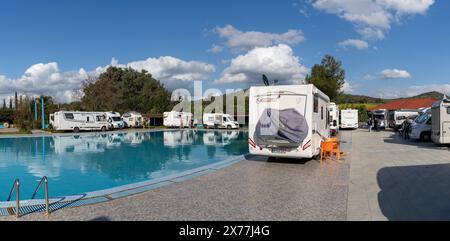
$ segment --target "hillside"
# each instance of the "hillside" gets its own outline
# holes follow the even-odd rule
[[[343,94],[340,98],[338,102],[340,104],[383,104],[392,101],[400,99],[407,99],[428,98],[433,98],[439,100],[443,98],[444,96],[445,95],[439,92],[434,91],[432,92],[428,92],[415,96],[406,98],[390,99],[377,98],[368,96],[361,95],[357,95]]]

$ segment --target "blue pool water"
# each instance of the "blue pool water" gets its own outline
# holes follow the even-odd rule
[[[222,161],[231,157],[243,155],[248,153],[247,140],[247,133],[237,131],[209,132],[188,130],[182,131],[181,130],[160,132],[111,134],[93,134],[29,138],[12,138],[0,139],[0,201],[5,201],[12,184],[17,177],[21,179],[21,199],[29,199],[37,184],[43,176],[49,177],[50,196],[62,196],[96,191],[163,177]]]

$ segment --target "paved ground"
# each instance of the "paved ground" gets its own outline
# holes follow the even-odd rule
[[[348,220],[400,220],[404,221],[417,220],[450,220],[450,149],[446,147],[440,147],[431,143],[424,143],[413,141],[405,141],[391,132],[367,133],[369,132],[361,130],[353,133],[352,138],[350,165],[351,165],[348,207]]]
[[[450,220],[450,149],[429,143],[403,141],[390,132],[369,133],[363,129],[358,131],[342,133],[342,149],[350,153],[345,163],[332,163],[321,166],[317,161],[295,162],[285,160],[275,161],[254,157],[222,170],[184,182],[141,194],[91,206],[57,211],[48,219],[39,214],[27,215],[20,220],[249,220]],[[0,220],[13,220],[15,219],[1,216]]]

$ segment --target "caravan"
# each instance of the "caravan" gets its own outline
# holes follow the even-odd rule
[[[432,139],[434,143],[441,144],[450,144],[450,100],[446,99],[435,103],[432,108]]]
[[[165,127],[172,128],[190,128],[193,120],[193,116],[191,113],[183,112],[177,112],[173,111],[171,112],[165,112],[164,115],[164,119],[163,124]]]
[[[330,103],[329,110],[330,125],[330,129],[332,134],[337,134],[339,131],[340,122],[339,118],[340,112],[339,107],[334,103]]]
[[[125,127],[130,128],[136,128],[143,127],[144,122],[143,117],[140,113],[132,111],[132,112],[125,113],[122,117],[123,121],[124,121]]]
[[[340,128],[343,129],[358,129],[359,127],[359,111],[357,110],[342,110],[341,113],[341,124]]]
[[[50,123],[56,131],[73,131],[77,133],[81,131],[100,131],[100,130],[104,132],[108,130],[109,124],[106,119],[106,115],[104,113],[94,112],[71,112],[61,111],[50,115]]]
[[[121,117],[120,113],[114,112],[110,111],[112,112],[107,112],[105,113],[107,120],[109,124],[109,128],[112,129],[121,129],[125,127],[125,125]]]
[[[388,114],[388,127],[396,130],[400,129],[403,125],[404,122],[409,119],[413,120],[419,116],[419,111],[415,110],[399,110],[395,111],[390,111]]]
[[[423,111],[420,116],[415,119],[411,126],[410,133],[409,135],[411,139],[413,139],[425,141],[430,141],[431,139],[432,125],[432,113],[431,108],[428,108]]]
[[[274,157],[297,158],[312,158],[320,155],[322,142],[330,137],[330,129],[328,117],[330,100],[328,96],[312,85],[290,85],[288,86],[252,87],[250,90],[249,149],[251,154],[256,155]]]
[[[227,114],[222,114],[212,113],[210,114],[204,114],[203,119],[204,126],[209,129],[209,128],[218,129],[239,129],[240,126],[238,122],[234,120],[234,119],[231,115]]]

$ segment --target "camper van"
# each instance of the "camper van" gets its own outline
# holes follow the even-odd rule
[[[330,103],[329,110],[330,126],[330,130],[332,134],[337,134],[339,130],[340,122],[339,117],[340,113],[339,108],[335,103]]]
[[[388,124],[389,128],[391,128],[397,130],[401,128],[403,124],[406,120],[411,119],[413,120],[419,116],[419,111],[415,110],[398,110],[396,111],[390,111],[388,114]]]
[[[438,144],[450,144],[450,99],[445,99],[435,103],[432,108],[432,141]]]
[[[112,112],[107,112],[105,113],[107,120],[109,124],[109,128],[112,129],[121,129],[125,127],[125,125],[121,117],[120,113],[114,112],[110,111]]]
[[[387,118],[387,110],[383,109],[379,110],[375,110],[371,112],[372,118],[373,120],[377,120],[378,124],[380,129],[386,129],[388,125]]]
[[[359,127],[359,111],[357,110],[342,110],[341,113],[341,124],[340,128],[343,129],[358,129]]]
[[[71,112],[61,111],[50,115],[50,123],[56,131],[73,131],[77,133],[81,131],[107,131],[109,128],[109,124],[106,119],[106,115],[104,113],[96,112]]]
[[[411,139],[413,139],[425,141],[430,141],[431,139],[432,125],[432,113],[431,108],[428,108],[423,111],[420,116],[415,119],[411,126],[410,135],[409,135]]]
[[[204,126],[209,129],[211,128],[218,129],[239,129],[239,123],[236,121],[234,119],[231,115],[227,114],[222,114],[213,113],[209,114],[204,114],[203,119]]]
[[[322,141],[330,137],[330,124],[328,119],[330,102],[330,98],[313,85],[289,85],[284,86],[254,87],[250,88],[249,137],[249,150],[251,154],[270,157],[291,158],[301,159],[302,158],[312,158],[320,155]]]
[[[171,112],[165,112],[164,115],[164,126],[170,128],[188,128],[192,125],[193,116],[191,113],[183,112],[177,112],[173,111]]]
[[[143,117],[140,113],[132,111],[132,112],[125,113],[122,117],[123,122],[124,120],[125,127],[132,128],[136,128],[143,127],[144,122]]]

